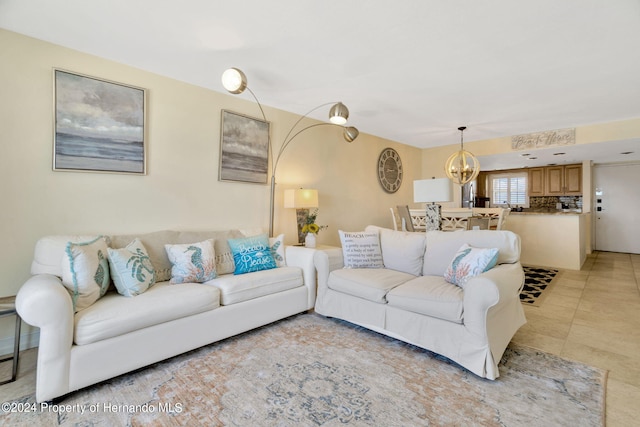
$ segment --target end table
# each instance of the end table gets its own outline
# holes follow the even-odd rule
[[[16,316],[15,324],[14,347],[13,357],[8,357],[0,360],[2,362],[13,360],[12,373],[11,379],[0,382],[0,385],[12,382],[16,380],[18,367],[21,325],[22,320],[17,312],[15,305],[15,296],[11,297],[6,297],[0,298],[0,317]]]

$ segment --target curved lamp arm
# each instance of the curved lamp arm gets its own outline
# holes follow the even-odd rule
[[[343,120],[339,123],[345,123],[348,116],[348,109],[341,102],[328,102],[320,105],[312,109],[298,119],[290,129],[278,151],[277,155],[274,160],[273,145],[269,131],[268,136],[268,143],[269,159],[272,165],[271,174],[270,203],[269,232],[269,236],[273,238],[274,207],[275,185],[275,176],[278,164],[282,155],[291,142],[300,134],[312,128],[325,125],[336,126],[343,128],[343,137],[349,143],[355,140],[359,134],[358,130],[354,127],[347,127],[341,124],[333,123],[316,123],[294,132],[299,123],[314,111],[325,106],[333,104],[330,115],[336,114],[330,120],[337,117]],[[233,94],[239,94],[247,89],[259,107],[261,114],[265,122],[267,121],[262,105],[254,93],[248,86],[245,74],[240,70],[236,68],[230,68],[223,73],[222,79],[223,85],[227,91]]]

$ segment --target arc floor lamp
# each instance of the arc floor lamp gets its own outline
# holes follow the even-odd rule
[[[344,140],[350,143],[358,137],[359,132],[355,127],[349,126],[345,126],[349,116],[349,109],[341,102],[330,102],[318,106],[309,111],[298,119],[291,128],[284,139],[274,158],[274,150],[270,135],[268,142],[271,170],[270,197],[269,232],[269,236],[273,237],[275,184],[275,177],[279,161],[286,149],[295,138],[303,132],[315,127],[329,125],[342,127]],[[228,68],[222,75],[222,83],[224,88],[232,94],[240,94],[247,90],[252,96],[258,105],[263,119],[267,121],[263,108],[257,97],[248,86],[246,76],[239,68]],[[333,104],[329,112],[329,123],[326,122],[313,124],[302,128],[299,127],[300,122],[315,110]]]

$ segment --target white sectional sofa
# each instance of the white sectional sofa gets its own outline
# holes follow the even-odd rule
[[[136,238],[143,243],[154,266],[157,282],[138,296],[128,297],[111,290],[88,307],[75,312],[75,300],[62,282],[61,260],[66,256],[67,242],[87,242],[97,236],[50,236],[38,240],[31,269],[32,277],[20,288],[16,301],[17,310],[26,323],[41,328],[37,365],[36,398],[38,402],[48,401],[79,389],[202,346],[313,308],[316,294],[316,280],[313,258],[314,251],[300,247],[280,247],[283,258],[278,268],[237,275],[233,275],[233,258],[226,243],[227,239],[251,235],[258,230],[231,230],[222,232],[193,232],[163,231],[139,235],[107,236],[111,248],[123,248]],[[169,284],[172,266],[165,251],[164,244],[184,244],[202,241],[213,238],[218,277],[204,283]]]
[[[475,231],[411,233],[368,226],[364,232],[378,234],[383,266],[364,268],[345,268],[344,247],[317,251],[314,257],[318,276],[318,293],[314,311],[325,316],[342,319],[443,355],[479,376],[494,380],[499,376],[498,364],[508,344],[515,333],[526,321],[519,297],[524,281],[524,274],[520,262],[520,238],[512,232],[479,230]],[[465,243],[476,248],[498,248],[497,266],[467,280],[460,286],[447,282],[444,277],[445,272]],[[363,254],[372,248],[356,246],[348,249]]]

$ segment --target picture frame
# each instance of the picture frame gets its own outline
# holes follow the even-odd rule
[[[146,89],[60,69],[53,69],[54,103],[54,120],[53,171],[62,171],[116,173],[147,175]]]
[[[219,172],[219,181],[227,181],[261,184],[267,184],[268,178],[270,134],[270,123],[267,121],[222,109],[221,115],[220,161]]]

